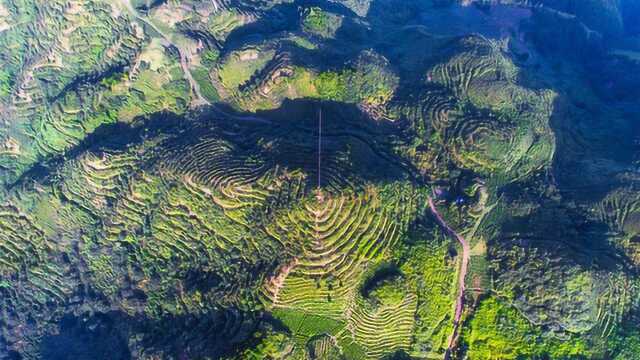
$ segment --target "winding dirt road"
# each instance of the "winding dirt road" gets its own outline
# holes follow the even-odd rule
[[[453,331],[448,340],[448,346],[444,358],[446,360],[450,359],[451,353],[459,335],[458,331],[464,305],[465,279],[468,267],[470,256],[470,247],[466,240],[449,226],[444,220],[438,211],[431,197],[429,197],[428,200],[429,207],[431,212],[440,226],[444,229],[447,234],[453,237],[461,244],[463,252],[462,255],[462,262],[459,274],[459,283],[458,296],[456,301],[453,327],[454,325]]]
[[[192,90],[195,96],[191,103],[192,108],[204,105],[211,105],[201,94],[199,85],[194,79],[188,66],[189,58],[185,52],[187,51],[172,41],[171,38],[155,25],[152,21],[141,15],[138,12],[131,4],[130,0],[121,0],[121,2],[130,13],[136,18],[149,26],[164,38],[167,43],[173,46],[178,50],[180,59],[180,64],[184,74],[185,78],[189,83]]]

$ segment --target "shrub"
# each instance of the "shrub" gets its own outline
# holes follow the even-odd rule
[[[315,79],[314,84],[320,97],[325,100],[344,101],[346,97],[346,89],[345,76],[339,73],[333,72],[323,72]]]

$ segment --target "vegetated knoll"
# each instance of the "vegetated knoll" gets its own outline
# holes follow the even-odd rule
[[[636,313],[638,304],[633,295],[637,292],[636,267],[629,255],[635,254],[628,233],[619,230],[627,217],[631,218],[637,206],[630,189],[620,191],[631,198],[623,200],[618,194],[594,209],[595,203],[574,203],[570,200],[573,189],[565,182],[559,184],[552,175],[561,172],[569,176],[564,169],[556,169],[555,161],[573,159],[576,153],[568,152],[565,129],[576,125],[559,122],[567,110],[565,102],[575,93],[574,88],[558,87],[556,91],[528,89],[525,84],[530,83],[528,70],[513,63],[506,46],[478,37],[463,37],[452,45],[425,76],[426,84],[420,95],[392,103],[420,141],[406,151],[418,168],[450,187],[437,195],[441,198],[459,199],[462,204],[471,200],[477,203],[454,207],[450,205],[445,217],[481,253],[486,240],[488,258],[472,258],[466,284],[475,290],[467,295],[468,305],[477,304],[477,291],[490,284],[493,293],[519,310],[529,321],[555,337],[569,341],[580,336],[591,340],[594,354],[588,355],[582,345],[561,351],[597,357],[606,353],[606,339],[624,317]],[[606,179],[608,192],[623,184],[636,184],[627,162],[618,168],[609,168],[616,177]],[[629,128],[629,123],[622,120],[616,109],[611,114],[616,129]],[[620,161],[621,151],[607,151],[596,157]],[[472,175],[462,172],[457,184],[449,182],[460,169],[470,170]],[[492,356],[525,356],[527,351],[510,355],[493,349]],[[454,216],[462,209],[466,210],[467,217]],[[598,134],[613,135],[614,129],[604,130]],[[463,334],[463,345],[473,335]],[[484,272],[494,281],[483,282]],[[554,130],[558,131],[563,141],[558,141]],[[628,129],[623,138],[626,149]],[[545,352],[553,353],[551,344]],[[471,182],[465,175],[477,178]],[[593,144],[608,145],[594,140]]]
[[[13,266],[3,271],[3,306],[7,317],[2,321],[5,351],[12,350],[26,356],[54,351],[55,343],[67,337],[71,347],[81,346],[82,341],[66,331],[64,317],[106,317],[122,324],[112,331],[127,339],[138,339],[131,343],[131,357],[159,354],[175,355],[178,350],[191,346],[194,353],[215,355],[232,343],[243,340],[252,330],[255,318],[250,295],[252,282],[260,281],[259,272],[269,268],[273,260],[264,254],[265,248],[247,250],[248,242],[256,239],[259,246],[272,247],[267,239],[244,238],[247,231],[241,217],[226,216],[222,207],[211,208],[211,196],[201,192],[200,188],[176,174],[163,173],[145,161],[151,161],[154,143],[163,136],[161,132],[123,146],[111,147],[105,138],[101,146],[91,147],[63,164],[47,178],[37,183],[26,180],[7,195],[7,202],[17,208],[6,212],[9,220],[24,218],[34,223],[33,229],[23,226],[24,235],[36,246],[35,236],[45,236],[50,242],[28,258],[15,257],[12,253],[24,246],[12,241],[8,252],[2,252],[2,262]],[[203,328],[202,337],[180,336],[165,338],[181,319],[186,319],[184,327]],[[60,325],[63,333],[59,339],[53,335]],[[226,246],[229,251],[218,255]],[[156,332],[160,333],[160,339],[154,338]]]
[[[494,186],[528,178],[550,166],[555,152],[555,138],[549,123],[554,110],[556,94],[550,89],[530,89],[519,80],[528,71],[517,66],[508,55],[508,44],[478,36],[467,36],[454,39],[437,47],[439,55],[430,59],[431,66],[426,68],[419,84],[413,86],[412,93],[405,96],[399,94],[386,105],[386,113],[398,120],[414,143],[401,150],[405,156],[409,157],[418,169],[435,181],[450,181],[452,172],[465,171],[491,181]]]
[[[315,204],[317,183],[316,122],[321,103],[294,102],[277,111],[255,115],[237,114],[228,109],[215,108],[173,124],[163,114],[141,124],[127,143],[106,137],[53,168],[49,175],[39,180],[24,179],[6,194],[3,225],[22,232],[3,232],[3,309],[9,316],[2,322],[5,349],[26,355],[50,351],[57,338],[48,338],[67,316],[117,316],[105,312],[108,307],[132,324],[111,330],[126,338],[135,334],[146,334],[131,345],[132,355],[173,354],[179,349],[189,356],[215,355],[247,337],[255,326],[262,297],[258,291],[277,268],[302,253],[312,239],[289,232],[306,231],[304,227],[283,227],[281,215],[294,213],[300,204]],[[375,210],[391,204],[380,198],[378,205],[364,203],[362,199],[373,196],[368,188],[409,179],[400,165],[394,164],[376,124],[368,125],[357,111],[334,103],[323,106],[326,137],[322,150],[323,159],[320,188],[327,205],[334,202],[352,203],[362,208],[362,228],[352,235],[363,240],[357,254],[368,257],[376,256],[378,246],[387,246],[397,239],[392,211],[376,214]],[[192,338],[177,336],[164,346],[172,319],[186,319],[197,326],[216,328],[217,339],[207,336]],[[148,328],[160,327],[160,338],[150,338]],[[30,344],[21,343],[24,333],[34,340]],[[377,234],[389,233],[389,238],[377,238]],[[370,216],[381,217],[372,224]],[[316,266],[308,263],[309,272]],[[60,336],[76,336],[69,332]]]

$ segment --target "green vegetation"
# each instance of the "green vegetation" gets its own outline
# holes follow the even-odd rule
[[[313,50],[317,49],[317,45],[308,39],[304,37],[298,36],[292,36],[292,37],[288,39],[301,48],[309,50]]]
[[[122,81],[126,80],[127,76],[125,73],[116,73],[109,76],[110,77],[103,78],[100,82],[100,84],[110,89],[117,85]]]
[[[227,36],[234,30],[242,26],[251,22],[251,18],[249,16],[243,15],[239,9],[227,8],[214,14],[207,19],[207,30],[217,39],[222,41],[226,40]]]
[[[210,1],[0,0],[0,231],[0,358],[72,358],[349,360],[470,358],[475,359],[634,359],[639,357],[640,257],[639,131],[637,30],[628,29],[627,2],[592,0],[563,7],[545,0],[533,11],[527,1],[465,6],[455,1],[328,0]]]
[[[12,81],[10,74],[5,70],[0,70],[0,98],[6,97],[10,94],[12,86]]]
[[[228,359],[249,360],[278,359],[286,358],[292,349],[292,343],[291,345],[289,339],[285,334],[279,333],[275,333],[270,331],[265,334],[258,332],[254,335],[258,340],[257,344],[250,348],[245,350],[239,355]]]
[[[388,68],[388,64],[384,58],[372,52],[364,52],[356,61],[353,69],[347,69],[340,72],[324,72],[319,74],[314,81],[318,94],[321,99],[359,103],[374,106],[380,106],[385,104],[390,101],[393,96],[398,85],[398,79]]]
[[[325,38],[333,38],[340,27],[342,23],[342,17],[338,15],[323,11],[321,8],[313,7],[312,8],[306,9],[302,23],[303,29],[308,32]]]
[[[456,288],[455,269],[451,260],[447,259],[448,241],[443,241],[442,235],[431,231],[427,228],[418,228],[411,232],[411,241],[399,248],[396,255],[407,287],[415,289],[420,298],[416,311],[416,326],[413,331],[415,338],[412,345],[411,352],[417,356],[441,356],[446,348],[448,338],[452,330],[451,313]]]
[[[193,77],[199,85],[201,90],[202,94],[208,101],[213,102],[220,100],[220,98],[209,76],[209,71],[205,68],[197,68],[192,70]]]
[[[415,211],[415,203],[408,200],[412,190],[407,184],[398,186],[406,189],[398,194],[389,188],[377,189],[371,187],[360,196],[346,195],[333,197],[324,204],[309,203],[302,209],[295,210],[279,221],[281,229],[299,229],[306,233],[314,234],[311,243],[307,245],[307,256],[298,260],[284,282],[278,288],[269,290],[275,313],[300,340],[297,351],[304,351],[304,346],[312,337],[327,334],[335,336],[338,346],[344,350],[342,354],[351,359],[345,349],[355,353],[365,352],[366,356],[374,358],[399,349],[408,349],[417,299],[415,295],[407,290],[389,289],[385,280],[366,280],[368,276],[363,270],[363,265],[369,263],[373,266],[382,262],[388,249],[396,242],[404,227],[404,219]],[[361,289],[371,283],[364,297]],[[391,205],[385,209],[377,208],[384,203]],[[320,218],[322,222],[312,222],[315,216]],[[403,204],[400,199],[410,201]]]
[[[376,286],[369,294],[370,299],[377,305],[389,305],[396,304],[400,303],[406,294],[406,290],[404,288],[403,283],[401,278],[398,278],[390,280],[386,280]]]
[[[359,55],[354,64],[355,71],[346,73],[349,97],[354,98],[359,102],[374,106],[386,104],[393,96],[396,90],[399,81],[397,76],[390,67],[388,60],[382,56],[372,51],[365,51]]]
[[[627,327],[623,325],[619,327],[617,332],[613,334],[609,340],[607,352],[612,359],[618,360],[636,358],[640,353],[640,333],[638,333],[637,329],[633,329],[633,325]]]
[[[201,54],[201,58],[204,65],[208,67],[214,66],[218,60],[220,55],[218,50],[212,49],[207,49]]]
[[[546,356],[555,359],[579,359],[593,355],[590,346],[582,340],[576,339],[562,340],[545,338],[524,318],[514,309],[493,298],[483,300],[471,319],[469,326],[463,334],[463,340],[468,348],[467,354],[470,358],[487,359],[518,359],[523,357],[530,358]]]
[[[317,335],[323,334],[336,335],[345,325],[341,323],[326,317],[308,314],[302,312],[298,312],[294,310],[282,310],[278,309],[273,314],[284,323],[297,337],[308,338]]]
[[[241,85],[250,80],[251,76],[260,70],[272,59],[275,54],[274,50],[267,50],[251,48],[234,52],[229,55],[223,60],[222,65],[218,73],[222,84],[226,89],[235,90]]]
[[[346,96],[346,77],[342,74],[334,72],[323,72],[314,79],[314,84],[318,92],[319,97],[326,100],[341,101],[345,100]]]

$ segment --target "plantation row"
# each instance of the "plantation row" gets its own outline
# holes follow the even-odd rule
[[[277,216],[271,233],[278,233],[280,237],[302,241],[304,247],[299,255],[277,273],[276,278],[267,283],[264,292],[268,305],[289,326],[289,313],[300,313],[325,319],[319,322],[338,321],[342,326],[326,328],[321,327],[313,331],[290,327],[295,336],[298,350],[305,344],[307,355],[335,351],[347,355],[374,359],[396,350],[409,350],[417,303],[417,295],[410,293],[406,294],[399,303],[387,304],[372,310],[360,292],[368,272],[388,256],[388,252],[403,234],[417,204],[412,202],[411,192],[391,191],[370,187],[354,194],[324,193],[321,199],[309,197],[300,205]],[[322,338],[334,345],[318,350],[318,341]]]
[[[391,109],[408,121],[408,125],[422,138],[420,143],[429,144],[425,149],[411,149],[419,166],[436,175],[447,177],[445,169],[455,166],[498,178],[511,179],[523,178],[549,164],[555,151],[549,121],[555,109],[555,94],[547,90],[531,90],[518,83],[517,67],[503,54],[505,45],[479,36],[467,36],[449,44],[447,58],[427,71],[423,88],[408,99],[394,101]]]
[[[28,351],[36,351],[43,333],[51,329],[50,321],[63,313],[62,307],[76,300],[71,296],[76,292],[79,281],[76,273],[70,269],[69,265],[60,254],[59,249],[65,245],[56,243],[50,236],[48,225],[43,223],[41,219],[33,214],[24,203],[24,199],[19,196],[7,200],[0,208],[0,299],[1,326],[3,339],[7,343]],[[42,325],[39,329],[28,328],[24,325],[38,321]]]
[[[48,245],[42,230],[37,227],[27,215],[10,203],[0,206],[0,237],[2,240],[0,243],[0,271],[4,275],[15,274],[24,268],[28,268],[30,264],[36,264],[42,261],[46,258]]]
[[[624,232],[628,235],[637,235],[640,231],[640,215],[640,198],[635,192],[634,188],[628,188],[611,194],[597,204],[594,210],[595,212],[594,216],[600,221],[607,224],[610,228],[620,232]]]
[[[417,303],[417,296],[413,294],[409,294],[399,303],[382,307],[373,311],[369,309],[363,304],[361,299],[357,299],[350,310],[350,315],[348,327],[353,333],[357,342],[363,345],[367,353],[367,358],[375,359],[380,358],[391,351],[398,350],[403,350],[408,351],[412,342],[412,335],[415,320],[414,315],[416,311]]]
[[[432,77],[433,81],[440,83],[452,92],[457,98],[464,98],[472,86],[474,82],[489,76],[496,76],[496,65],[497,60],[500,56],[495,45],[483,38],[471,36],[463,39],[453,51],[456,51],[447,62],[436,66],[432,71]]]

